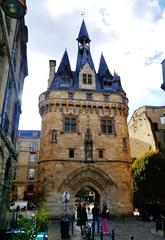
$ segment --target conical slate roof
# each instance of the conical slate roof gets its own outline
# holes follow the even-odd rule
[[[55,73],[55,77],[52,83],[51,88],[54,88],[59,86],[64,87],[69,87],[71,84],[73,80],[73,75],[71,69],[70,63],[67,51],[66,49],[64,53],[61,61],[56,74]]]
[[[79,33],[77,40],[81,43],[83,43],[84,39],[86,43],[88,42],[89,43],[91,41],[88,35],[87,29],[85,23],[83,19],[82,23]]]
[[[61,61],[54,78],[53,80],[50,88],[55,89],[65,88],[75,90],[83,91],[84,89],[80,88],[79,79],[79,75],[83,68],[86,63],[89,67],[93,73],[95,78],[94,77],[95,83],[95,88],[92,88],[92,91],[103,92],[120,92],[120,91],[124,92],[121,85],[120,76],[115,73],[114,72],[114,77],[110,72],[104,57],[102,53],[101,56],[99,66],[98,73],[96,73],[95,68],[91,54],[90,49],[90,44],[91,40],[90,40],[84,20],[83,19],[80,29],[79,34],[77,39],[78,43],[78,50],[76,66],[76,70],[72,72],[67,51],[66,49],[64,53]],[[90,91],[90,87],[86,90]]]
[[[102,53],[101,55],[100,62],[98,71],[98,75],[99,79],[102,79],[104,77],[109,78],[111,81],[113,78],[113,77],[111,73],[110,72],[104,57]]]

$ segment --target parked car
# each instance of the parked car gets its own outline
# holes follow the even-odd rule
[[[16,201],[9,204],[11,205],[9,207],[10,211],[26,210],[27,210],[28,202],[26,201]]]
[[[152,221],[154,220],[161,215],[164,216],[165,216],[165,210],[162,205],[161,205],[157,203],[145,203],[138,209],[139,213],[139,217],[141,217],[143,221],[144,220]]]

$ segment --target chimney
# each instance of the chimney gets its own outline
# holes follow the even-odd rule
[[[165,92],[165,59],[164,59],[161,64],[162,64],[162,68],[163,80],[163,85],[162,83],[161,87]]]
[[[49,76],[48,83],[48,87],[49,89],[51,85],[55,75],[55,73],[56,61],[54,60],[49,60]]]

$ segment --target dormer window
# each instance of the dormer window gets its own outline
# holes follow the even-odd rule
[[[92,84],[92,74],[83,74],[83,84]]]
[[[110,79],[104,78],[103,80],[103,84],[105,88],[109,88],[112,87],[112,81]]]

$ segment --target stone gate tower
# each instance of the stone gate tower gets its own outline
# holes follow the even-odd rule
[[[112,214],[130,214],[132,211],[132,181],[130,161],[130,154],[127,125],[128,105],[128,101],[125,93],[122,88],[119,75],[115,73],[113,76],[109,70],[103,55],[101,55],[98,72],[96,72],[90,51],[90,41],[84,20],[83,20],[77,40],[78,44],[78,52],[75,72],[71,70],[68,54],[66,50],[65,51],[57,71],[55,71],[56,62],[50,59],[50,71],[47,91],[41,94],[39,98],[39,108],[42,119],[39,167],[38,178],[38,188],[52,215],[61,215],[62,196],[64,192],[69,192],[71,196],[69,204],[71,210],[74,205],[74,199],[75,195],[82,187],[87,186],[97,193],[98,199],[101,207],[104,201],[110,206]]]

